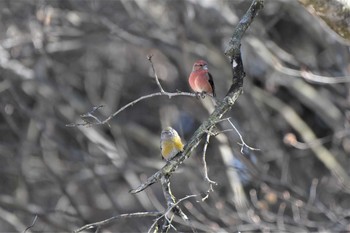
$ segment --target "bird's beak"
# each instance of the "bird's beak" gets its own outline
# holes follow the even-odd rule
[[[208,70],[208,66],[206,65],[204,65],[203,68],[204,70]]]

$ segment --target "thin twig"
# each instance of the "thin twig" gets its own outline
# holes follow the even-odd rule
[[[97,124],[101,124],[101,121],[94,115],[93,114],[99,109],[104,107],[103,105],[99,105],[92,108],[92,110],[84,114],[80,115],[81,119],[85,122],[81,123],[74,123],[68,124],[65,126],[69,127],[72,127],[83,126]],[[93,122],[92,120],[91,122],[91,118],[95,121]]]
[[[171,208],[174,204],[175,202],[175,198],[172,193],[171,191],[170,184],[170,180],[167,178],[169,177],[162,177],[161,180],[162,187],[163,193],[165,199],[167,204],[167,208]],[[163,224],[161,228],[161,232],[167,231],[172,224],[171,222],[173,218],[173,215],[169,220],[165,215]]]
[[[34,226],[38,217],[38,215],[35,215],[35,216],[30,226],[29,226],[22,232],[25,233],[31,228]]]
[[[101,122],[101,124],[104,124],[111,120],[114,117],[127,108],[132,106],[142,100],[150,98],[157,96],[168,96],[169,98],[169,99],[175,96],[187,96],[196,97],[196,95],[195,93],[183,92],[175,92],[177,93],[168,92],[162,91],[164,92],[158,92],[151,94],[143,96],[127,104],[114,113],[109,116],[108,118]]]
[[[148,231],[148,233],[150,233],[155,226],[158,221],[162,218],[167,216],[170,212],[174,208],[180,203],[185,200],[189,199],[190,198],[199,196],[199,194],[191,194],[193,195],[188,195],[180,199],[170,207],[168,208],[167,209],[163,214],[156,219],[155,219],[153,224],[151,226]]]
[[[251,150],[257,151],[261,150],[257,148],[254,148],[246,144],[242,136],[238,130],[235,126],[231,121],[229,118],[227,120],[230,124],[232,127],[236,132],[239,136],[241,141],[241,153],[244,154],[243,151],[244,147],[245,147]]]
[[[149,55],[148,57],[147,55],[147,58],[151,64],[152,69],[155,76],[156,84],[157,84],[159,88],[161,93],[165,93],[165,92],[161,85],[159,81],[159,79],[154,67],[152,60],[153,55]]]
[[[110,223],[116,220],[124,218],[143,217],[151,217],[158,216],[162,213],[158,212],[136,212],[138,213],[123,214],[111,217],[111,218],[97,222],[89,224],[86,225],[74,231],[76,233],[81,232],[81,231],[97,227],[100,227]]]
[[[170,98],[177,96],[187,96],[196,97],[196,95],[195,93],[183,92],[179,92],[171,93],[173,92],[168,92],[162,91],[164,92],[158,92],[143,96],[142,96],[135,100],[125,105],[121,108],[102,121],[98,119],[94,119],[96,120],[96,123],[87,122],[84,120],[86,122],[80,123],[74,123],[68,124],[65,126],[70,127],[85,126],[98,125],[102,125],[107,123],[113,118],[121,112],[139,102],[145,99],[151,98],[157,96],[167,96]]]
[[[188,222],[189,226],[191,226],[192,231],[195,232],[197,231],[194,229],[192,224],[190,220],[187,216],[178,205],[174,207],[176,199],[172,193],[170,185],[170,181],[168,177],[162,177],[161,180],[162,188],[165,199],[167,203],[167,208],[172,208],[173,206],[172,212],[186,222]],[[170,227],[172,227],[172,221],[173,217],[170,218],[172,219],[168,219],[165,215],[165,220],[164,222],[161,230],[164,231]]]
[[[209,194],[212,190],[213,192],[213,184],[216,185],[217,185],[217,182],[211,180],[208,175],[208,170],[206,160],[206,155],[207,149],[209,142],[211,134],[211,131],[213,127],[211,127],[208,132],[206,138],[205,145],[204,143],[203,149],[202,160],[204,168],[204,178],[207,183],[208,181],[209,187],[208,191],[207,189],[207,194],[206,196],[202,198],[202,201],[206,200],[209,196]]]

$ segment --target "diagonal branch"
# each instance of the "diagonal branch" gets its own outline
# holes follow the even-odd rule
[[[250,7],[245,14],[235,29],[232,37],[225,52],[225,54],[229,59],[232,66],[233,75],[232,80],[232,84],[225,98],[218,103],[214,111],[207,120],[202,123],[185,146],[184,151],[179,153],[160,170],[150,177],[147,181],[129,192],[133,193],[137,193],[145,189],[154,183],[159,181],[164,175],[170,176],[184,160],[190,157],[192,151],[196,148],[206,132],[222,118],[224,114],[230,110],[242,92],[243,88],[243,81],[245,74],[242,61],[240,48],[241,44],[241,39],[249,26],[257,14],[263,7],[263,0],[254,0]]]

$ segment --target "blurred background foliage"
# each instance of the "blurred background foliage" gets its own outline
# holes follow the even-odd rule
[[[198,0],[179,1],[139,0],[92,1],[82,0],[19,1],[3,0],[0,4],[0,100],[1,106],[0,183],[0,228],[1,232],[22,231],[32,223],[34,217],[39,216],[30,231],[46,232],[72,231],[86,224],[124,213],[164,210],[166,206],[160,185],[156,184],[135,196],[127,192],[164,165],[160,157],[159,140],[161,129],[169,125],[177,129],[184,141],[189,138],[203,120],[208,117],[207,101],[185,96],[172,97],[158,96],[140,102],[122,112],[111,120],[108,125],[87,127],[66,127],[70,123],[81,122],[80,115],[90,111],[95,106],[104,105],[96,113],[100,119],[104,119],[129,102],[143,95],[159,91],[147,55],[152,54],[155,68],[164,89],[171,92],[190,91],[187,81],[193,62],[198,59],[206,59],[215,82],[219,100],[224,97],[231,82],[231,68],[223,53],[236,24],[249,6],[250,1]],[[225,137],[212,137],[207,152],[209,177],[218,183],[206,201],[187,200],[180,204],[197,230],[211,232],[253,231],[350,231],[350,202],[349,191],[341,185],[350,181],[337,179],[328,163],[336,162],[339,168],[349,172],[350,139],[349,48],[295,1],[265,1],[265,7],[254,21],[242,41],[242,50],[246,75],[243,94],[228,115],[241,133],[246,143],[261,151],[241,150],[239,137],[232,131],[223,133]],[[202,143],[172,177],[172,189],[176,197],[206,192],[208,185],[203,178]],[[102,228],[114,232],[145,232],[152,225],[154,217],[131,219],[122,219]],[[178,219],[174,224],[179,231],[191,231]],[[218,126],[218,131],[233,128],[224,122]],[[324,160],[316,148],[322,148],[328,153]]]

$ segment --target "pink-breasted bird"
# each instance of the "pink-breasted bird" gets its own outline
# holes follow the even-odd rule
[[[189,84],[191,88],[194,92],[203,94],[204,93],[210,94],[214,97],[216,96],[215,92],[215,88],[212,75],[209,73],[208,69],[208,65],[206,61],[202,60],[199,60],[194,63],[192,71],[189,77]]]

